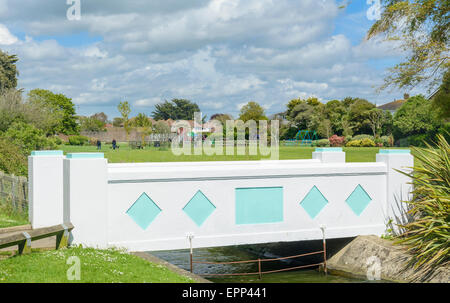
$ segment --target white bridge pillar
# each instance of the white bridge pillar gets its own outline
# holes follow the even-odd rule
[[[401,218],[404,217],[407,204],[401,201],[411,200],[410,199],[412,189],[411,180],[408,176],[404,175],[395,170],[406,172],[411,172],[410,167],[414,167],[414,158],[410,153],[410,149],[380,149],[379,153],[376,156],[376,162],[384,162],[387,166],[387,191],[386,204],[384,208],[385,218],[386,216],[386,222],[392,219],[394,223],[403,223]],[[393,224],[393,225],[395,229],[395,224]]]
[[[63,162],[64,156],[62,151],[33,151],[28,158],[28,165],[29,219],[33,228],[39,228],[52,226],[64,223],[63,218]]]
[[[323,163],[345,163],[346,161],[346,155],[340,147],[336,147],[338,148],[316,148],[315,152],[312,153],[312,159],[317,159],[321,161]]]
[[[107,230],[108,226],[107,221],[107,161],[104,157],[104,153],[74,153],[68,154],[64,162],[64,221],[73,223],[74,227],[70,241],[73,244],[80,244],[91,247],[103,248],[107,248]]]

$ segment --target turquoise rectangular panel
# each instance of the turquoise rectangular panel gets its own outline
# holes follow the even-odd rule
[[[63,155],[63,151],[59,150],[44,150],[40,151],[33,151],[31,152],[31,156],[61,156]]]
[[[408,149],[380,149],[379,152],[381,154],[410,154],[410,150]]]
[[[315,152],[341,152],[343,151],[342,148],[338,147],[334,148],[316,148]]]
[[[262,187],[260,188],[238,188],[235,190],[236,224],[259,224],[281,222],[283,221],[283,187]]]
[[[67,154],[67,158],[70,159],[93,159],[104,158],[104,153],[69,153],[71,154]]]

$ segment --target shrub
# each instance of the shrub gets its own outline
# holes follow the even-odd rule
[[[57,145],[62,145],[63,143],[63,141],[57,136],[55,136],[50,139]]]
[[[370,135],[364,134],[359,134],[361,135],[357,135],[353,137],[353,140],[358,140],[369,139],[373,141],[374,141],[374,137]]]
[[[393,137],[391,136],[383,136],[380,138],[381,144],[382,142],[383,147],[392,147],[393,145]]]
[[[362,139],[360,145],[362,147],[375,147],[376,145],[374,141],[368,138],[364,139]]]
[[[78,146],[87,145],[89,142],[89,138],[84,136],[79,135],[69,136],[69,144],[72,145],[80,145]]]
[[[26,176],[27,174],[27,157],[20,148],[20,147],[12,143],[8,140],[4,138],[0,138],[0,170],[8,174],[12,174]]]
[[[345,143],[345,137],[340,137],[336,135],[333,135],[329,140],[331,146],[336,147],[343,146]]]
[[[352,141],[352,136],[348,135],[349,136],[345,136],[345,144],[346,144],[351,141]]]
[[[346,147],[360,147],[361,145],[361,140],[353,140],[349,141],[346,145]]]
[[[94,146],[98,145],[97,144],[97,140],[99,139],[91,137],[90,139],[89,137],[89,145]]]
[[[449,224],[450,202],[450,146],[443,135],[438,135],[438,140],[436,148],[426,143],[427,148],[420,148],[412,147],[412,153],[416,159],[417,163],[412,172],[401,172],[411,178],[414,188],[411,201],[404,201],[412,207],[410,212],[416,220],[401,226],[405,231],[399,238],[397,242],[409,246],[409,251],[414,255],[410,262],[416,269],[420,268],[425,271],[429,271],[440,265],[448,265],[450,260],[450,228]]]
[[[330,141],[327,139],[319,139],[321,140],[316,140],[313,145],[319,147],[329,147],[330,145]]]
[[[419,135],[414,135],[407,137],[408,145],[410,145],[418,147],[425,147],[429,137],[427,134],[417,134]]]
[[[22,122],[14,122],[3,135],[4,138],[11,142],[20,147],[24,155],[29,155],[31,151],[35,150],[56,149],[56,143],[52,140],[48,139],[45,135],[43,131],[38,129],[32,125]]]

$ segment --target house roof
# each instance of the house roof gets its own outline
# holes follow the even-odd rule
[[[379,109],[391,111],[395,111],[399,109],[406,101],[407,100],[401,99],[397,100],[396,100],[392,102],[391,102],[378,106]]]

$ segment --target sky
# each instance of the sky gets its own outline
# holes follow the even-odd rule
[[[375,0],[353,0],[344,8],[339,8],[344,2],[332,0],[79,0],[0,0],[0,49],[19,56],[18,87],[28,91],[35,88],[47,89],[67,96],[75,102],[78,115],[89,115],[103,111],[111,119],[120,116],[116,106],[122,101],[129,101],[133,116],[140,112],[150,115],[158,103],[175,98],[188,99],[198,104],[204,114],[227,113],[237,117],[242,106],[250,101],[256,101],[264,107],[268,115],[284,111],[290,99],[316,97],[323,102],[348,96],[364,98],[377,105],[401,99],[406,91],[397,90],[377,92],[376,88],[382,84],[388,68],[402,61],[405,55],[395,43],[378,39],[366,41],[365,35],[374,21],[366,15]],[[67,11],[72,9],[76,1],[80,2],[79,21],[67,16]],[[418,90],[407,93],[413,95],[426,92]]]

